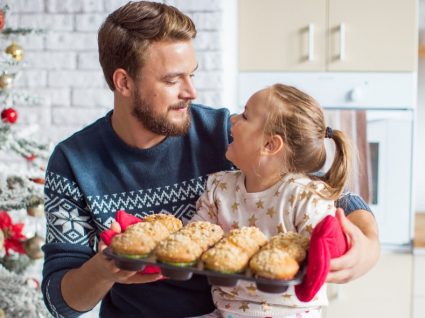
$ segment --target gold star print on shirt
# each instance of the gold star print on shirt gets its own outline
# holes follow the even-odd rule
[[[284,233],[286,232],[285,229],[284,225],[282,223],[279,223],[278,227],[277,225],[277,233]]]
[[[270,311],[271,308],[269,304],[265,301],[261,303],[261,305],[264,312]]]
[[[219,188],[223,191],[227,190],[227,184],[222,182],[222,183],[219,184]]]
[[[257,290],[256,286],[254,285],[256,284],[250,283],[250,285],[246,287],[247,290],[252,293],[253,293],[254,295]]]
[[[236,287],[234,288],[229,292],[233,295],[236,296],[238,296],[239,290],[239,289],[240,288]]]
[[[269,208],[267,211],[266,216],[267,214],[270,218],[274,218],[273,217],[276,213],[274,209],[273,208]]]
[[[250,215],[252,216],[248,219],[249,223],[249,226],[256,226],[256,221],[258,220],[255,215]]]
[[[261,199],[256,202],[257,209],[261,209],[259,208],[263,209],[264,207],[264,203]]]
[[[242,303],[239,308],[240,309],[244,311],[244,312],[249,309],[249,303],[247,302],[242,302]]]

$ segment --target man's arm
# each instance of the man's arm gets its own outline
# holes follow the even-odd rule
[[[130,283],[140,283],[159,279],[161,275],[140,275],[135,272],[126,272],[116,268],[113,262],[105,257],[102,252],[104,246],[100,245],[97,254],[95,250],[96,234],[99,230],[88,209],[79,185],[72,178],[72,169],[67,165],[68,159],[58,147],[51,156],[46,174],[45,193],[45,205],[47,224],[46,243],[43,248],[45,255],[43,274],[42,289],[46,305],[51,313],[56,317],[77,317],[84,312],[93,308],[102,297],[108,292],[115,282]]]
[[[156,281],[161,278],[161,274],[139,274],[133,271],[124,271],[116,267],[113,260],[109,260],[102,252],[106,247],[102,241],[99,245],[99,252],[79,268],[68,271],[64,276],[61,283],[61,292],[65,302],[74,310],[83,312],[91,309],[99,302],[112,287],[114,283],[130,284],[145,283]]]
[[[349,251],[344,255],[338,258],[331,260],[331,264],[330,271],[327,277],[327,282],[334,283],[345,283],[355,279],[367,273],[378,261],[380,253],[380,247],[377,224],[375,218],[371,212],[366,210],[354,210],[346,216],[342,209],[337,209],[336,215],[340,222],[344,231],[348,238],[350,247]]]

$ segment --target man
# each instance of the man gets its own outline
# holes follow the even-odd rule
[[[200,194],[208,174],[233,168],[224,156],[229,140],[229,112],[191,104],[197,95],[192,80],[197,64],[193,41],[196,34],[195,26],[189,18],[173,7],[161,4],[141,1],[127,4],[109,15],[99,31],[99,58],[107,82],[114,94],[114,109],[104,117],[59,144],[52,154],[46,173],[46,209],[48,228],[42,288],[47,306],[56,317],[76,317],[92,308],[102,299],[101,317],[187,317],[205,314],[214,310],[209,287],[204,276],[195,276],[188,281],[159,280],[161,275],[146,275],[120,270],[102,254],[103,245],[96,251],[100,232],[109,227],[117,210],[121,209],[140,217],[162,211],[171,213],[185,221],[190,219],[195,211],[195,203]],[[375,263],[379,252],[376,224],[366,205],[356,195],[347,195],[339,201],[349,213],[348,220],[342,213],[338,215],[352,244],[351,250],[343,257],[334,261],[328,281],[345,282],[362,275]]]

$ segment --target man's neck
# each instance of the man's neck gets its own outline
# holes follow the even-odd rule
[[[124,142],[130,146],[141,149],[147,149],[152,147],[162,142],[166,137],[166,136],[156,134],[146,129],[135,117],[128,114],[124,114],[115,108],[111,119],[112,127],[115,132]]]

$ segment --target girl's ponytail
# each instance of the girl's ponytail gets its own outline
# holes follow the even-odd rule
[[[326,184],[327,192],[327,197],[334,200],[338,199],[348,181],[349,177],[351,174],[352,164],[351,159],[352,153],[351,144],[347,136],[341,130],[333,130],[327,126],[325,138],[333,139],[335,146],[335,154],[333,162],[330,168],[325,175],[319,178]]]

